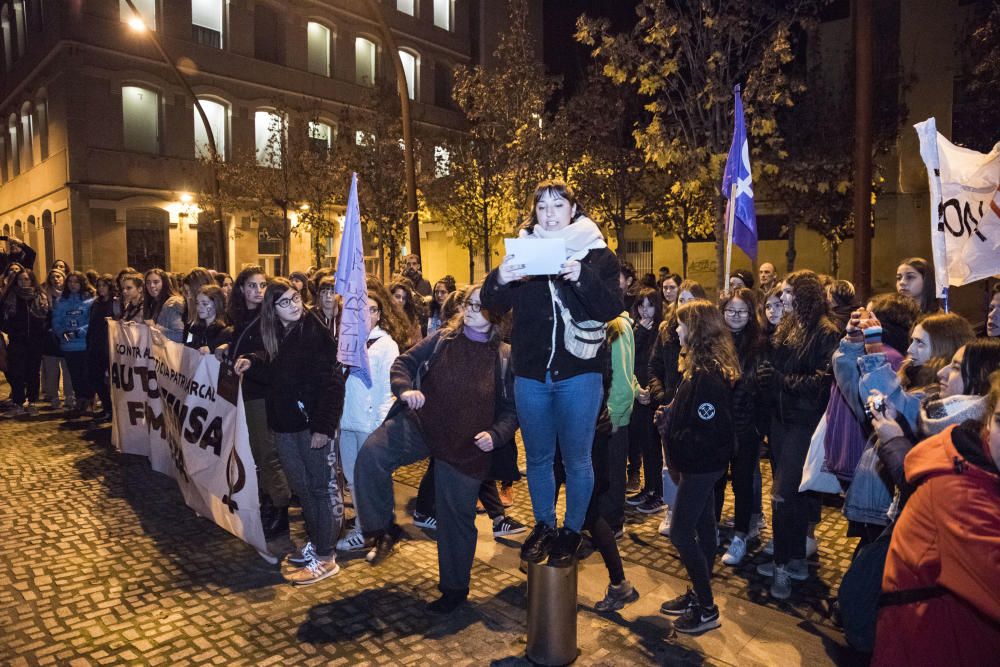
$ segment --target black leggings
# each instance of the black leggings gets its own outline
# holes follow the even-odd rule
[[[754,477],[759,465],[760,442],[756,439],[749,439],[738,443],[734,456],[731,461],[728,476],[724,474],[717,482],[715,488],[715,515],[717,524],[721,519],[727,481],[731,476],[733,489],[735,511],[734,530],[745,535],[749,533],[751,518],[756,509],[756,499],[754,487]]]
[[[717,547],[717,524],[713,521],[714,487],[720,476],[724,476],[724,470],[710,473],[679,474],[678,487],[671,520],[670,537],[691,580],[693,588],[701,605],[707,607],[715,604],[711,588],[711,579]]]

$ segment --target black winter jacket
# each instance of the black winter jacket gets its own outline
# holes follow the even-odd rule
[[[438,331],[418,343],[396,358],[390,370],[390,383],[393,394],[399,399],[405,391],[419,389],[422,378],[433,369],[440,348],[446,344],[459,333]],[[514,396],[513,371],[509,362],[510,354],[510,346],[505,343],[498,343],[496,364],[494,420],[489,430],[496,450],[512,443],[518,424]],[[385,419],[391,418],[408,407],[404,401],[396,400]]]
[[[207,346],[212,353],[220,345],[229,343],[232,330],[224,324],[217,321],[207,325],[200,321],[190,325],[185,335],[185,346],[195,349],[199,349]]]
[[[634,370],[636,379],[641,387],[645,388],[649,388],[649,363],[657,337],[657,327],[648,329],[636,321],[633,328],[635,345]]]
[[[727,469],[734,452],[735,438],[733,415],[733,388],[719,373],[698,371],[689,378],[683,379],[677,389],[669,415],[667,445],[666,449],[670,468],[678,472],[695,474],[713,472]]]
[[[118,319],[120,315],[118,302],[113,299],[103,300],[95,298],[90,311],[87,333],[87,350],[91,358],[100,359],[105,366],[109,357],[108,338],[108,324],[105,318]]]
[[[653,344],[648,364],[648,387],[651,393],[651,406],[668,405],[673,398],[676,390],[681,381],[681,374],[678,368],[680,352],[680,345],[675,336],[664,337],[665,328],[671,325],[666,321],[661,323],[659,331]]]
[[[838,345],[840,336],[835,324],[825,317],[816,326],[816,330],[806,342],[805,348],[801,350],[785,344],[778,345],[771,350],[772,364],[777,372],[775,385],[765,386],[764,390],[772,394],[771,400],[775,401],[773,418],[785,424],[815,427],[825,411],[833,379],[832,366],[832,356]]]
[[[269,429],[279,433],[293,433],[308,430],[312,433],[322,433],[332,438],[336,433],[343,410],[345,390],[345,376],[336,359],[337,349],[326,327],[313,315],[306,311],[298,322],[286,329],[276,358],[269,360],[263,351],[250,354],[251,366],[245,375],[266,387],[266,410]]]
[[[260,329],[260,320],[257,312],[247,313],[247,319],[242,323],[235,323],[226,329],[225,336],[230,340],[227,358],[231,363],[241,356],[247,356],[264,351],[263,341]],[[264,399],[266,392],[266,387],[252,377],[244,377],[242,381],[243,400],[255,400]]]
[[[553,382],[590,372],[600,373],[609,351],[605,345],[594,358],[586,360],[577,358],[565,350],[563,343],[564,326],[561,317],[557,317],[548,284],[548,276],[535,276],[523,281],[513,281],[501,287],[498,268],[487,276],[480,294],[483,307],[499,316],[513,309],[513,325],[511,334],[512,364],[516,375],[544,382],[547,371],[551,371]],[[620,266],[616,256],[607,248],[590,250],[581,262],[580,280],[571,284],[555,277],[562,302],[568,307],[572,316],[579,321],[594,320],[608,323],[623,311],[622,294],[618,283]],[[553,328],[556,348],[551,364]]]

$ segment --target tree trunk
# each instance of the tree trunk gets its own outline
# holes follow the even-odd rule
[[[385,243],[380,239],[378,243],[377,253],[378,255],[378,271],[379,279],[384,285],[385,281]]]
[[[795,271],[795,261],[797,253],[796,251],[795,240],[796,224],[792,223],[788,225],[787,239],[786,262],[786,274]]]
[[[688,262],[688,241],[686,235],[681,237],[682,255],[682,276],[685,280],[687,278]]]
[[[840,267],[839,254],[840,242],[830,242],[830,268],[832,277],[839,279],[839,269]]]
[[[617,244],[617,253],[621,258],[626,252],[626,241],[625,226],[620,220],[615,222],[615,232]]]
[[[482,208],[482,236],[483,250],[484,269],[487,274],[492,270],[491,263],[491,254],[488,217],[488,204],[484,201]]]
[[[283,212],[281,257],[282,273],[285,277],[290,274],[290,247],[291,223],[288,214],[288,207],[286,202],[282,208]]]
[[[467,243],[469,266],[469,283],[472,284],[476,282],[475,276],[474,253],[474,246],[471,240]]]

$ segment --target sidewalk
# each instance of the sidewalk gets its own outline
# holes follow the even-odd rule
[[[156,665],[219,664],[372,664],[521,665],[524,661],[525,577],[518,570],[516,542],[494,542],[486,517],[479,518],[480,535],[469,605],[443,620],[427,613],[423,605],[437,596],[436,546],[428,535],[413,526],[405,509],[416,490],[410,481],[419,470],[403,471],[397,484],[397,513],[409,536],[390,559],[375,569],[358,557],[340,559],[342,573],[315,586],[293,589],[249,547],[186,508],[173,481],[151,471],[145,459],[113,453],[109,446],[110,430],[85,431],[83,422],[63,422],[62,415],[43,414],[33,419],[0,421],[0,531],[5,537],[0,543],[0,662],[13,665],[146,663]],[[708,664],[822,665],[844,663],[839,632],[723,592],[718,597],[723,616],[723,627],[700,637],[667,638],[667,619],[657,612],[660,602],[684,590],[684,581],[638,562],[628,561],[625,570],[643,597],[619,614],[597,615],[591,608],[603,595],[608,578],[596,553],[580,569],[579,665]],[[527,512],[526,486],[519,484],[516,516]],[[663,540],[642,550],[669,559]]]

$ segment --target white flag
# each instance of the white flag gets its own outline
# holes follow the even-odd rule
[[[938,297],[943,297],[945,287],[963,285],[1000,273],[1000,142],[987,154],[956,146],[937,132],[934,117],[914,126],[920,141],[920,153],[928,171],[931,205],[931,232]]]

